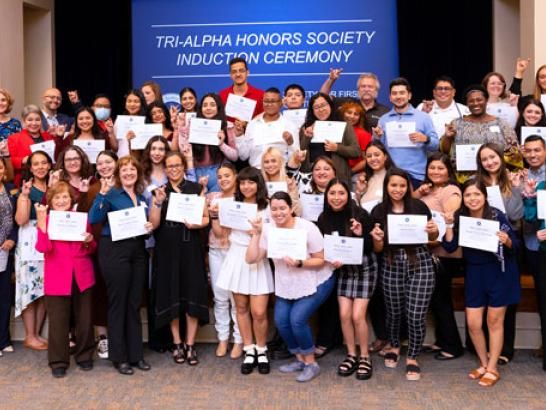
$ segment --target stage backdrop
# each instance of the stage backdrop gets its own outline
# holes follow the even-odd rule
[[[223,0],[190,1],[160,0],[132,0],[133,84],[138,88],[146,80],[156,80],[161,86],[166,102],[178,101],[178,91],[185,86],[192,86],[200,96],[211,91],[217,92],[231,84],[228,62],[231,58],[240,56],[247,60],[250,72],[249,83],[264,89],[276,85],[281,91],[290,83],[300,83],[305,89],[308,97],[316,92],[326,78],[331,67],[341,67],[344,71],[334,88],[336,95],[356,97],[356,81],[361,72],[370,71],[378,74],[382,82],[381,99],[386,102],[386,86],[390,80],[398,75],[398,56],[396,0],[343,0],[335,2],[330,0],[298,1],[278,0],[271,2],[251,0],[228,1]]]

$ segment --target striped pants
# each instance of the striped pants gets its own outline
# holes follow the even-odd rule
[[[429,252],[423,245],[416,248],[415,263],[411,264],[404,249],[394,251],[390,261],[385,255],[383,264],[382,279],[383,290],[387,314],[387,327],[389,339],[392,346],[396,348],[400,346],[400,329],[402,318],[406,317],[409,336],[408,358],[415,359],[420,353],[426,332],[426,317],[435,283],[435,277],[434,266]]]

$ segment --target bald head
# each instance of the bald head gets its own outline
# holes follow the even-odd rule
[[[43,94],[42,101],[42,109],[48,113],[48,114],[52,115],[56,114],[58,109],[62,102],[62,95],[60,90],[56,88],[50,88],[45,90]]]

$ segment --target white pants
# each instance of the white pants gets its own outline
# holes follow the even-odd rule
[[[233,296],[231,292],[216,286],[221,267],[228,249],[221,249],[209,248],[209,267],[214,298],[215,327],[220,341],[225,341],[229,339],[230,331],[230,327],[231,319],[233,322],[233,338],[235,343],[242,343],[242,338],[240,334],[236,319],[236,310]]]

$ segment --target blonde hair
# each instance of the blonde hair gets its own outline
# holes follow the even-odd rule
[[[538,78],[539,80],[539,74],[542,70],[546,69],[546,64],[541,66],[537,69],[537,70],[535,78],[535,87],[533,95],[534,95],[534,98],[540,101],[541,100],[541,96],[543,93],[543,91],[540,86],[539,83]]]
[[[3,88],[0,88],[0,94],[4,95],[4,96],[7,100],[8,105],[6,109],[5,114],[9,114],[11,111],[13,107],[15,100],[9,91]]]
[[[286,181],[287,177],[285,169],[285,160],[281,152],[278,148],[273,147],[269,147],[262,155],[261,160],[261,172],[263,177],[266,182],[269,181],[269,177],[264,169],[264,158],[266,155],[270,155],[277,159],[280,165],[280,169],[279,174],[281,181]]]
[[[143,194],[145,187],[145,183],[144,181],[142,168],[140,164],[137,159],[130,155],[128,155],[123,157],[118,160],[117,165],[114,176],[115,176],[116,184],[117,187],[121,187],[120,175],[120,171],[123,166],[130,165],[134,166],[137,170],[137,180],[134,189],[137,194]]]

